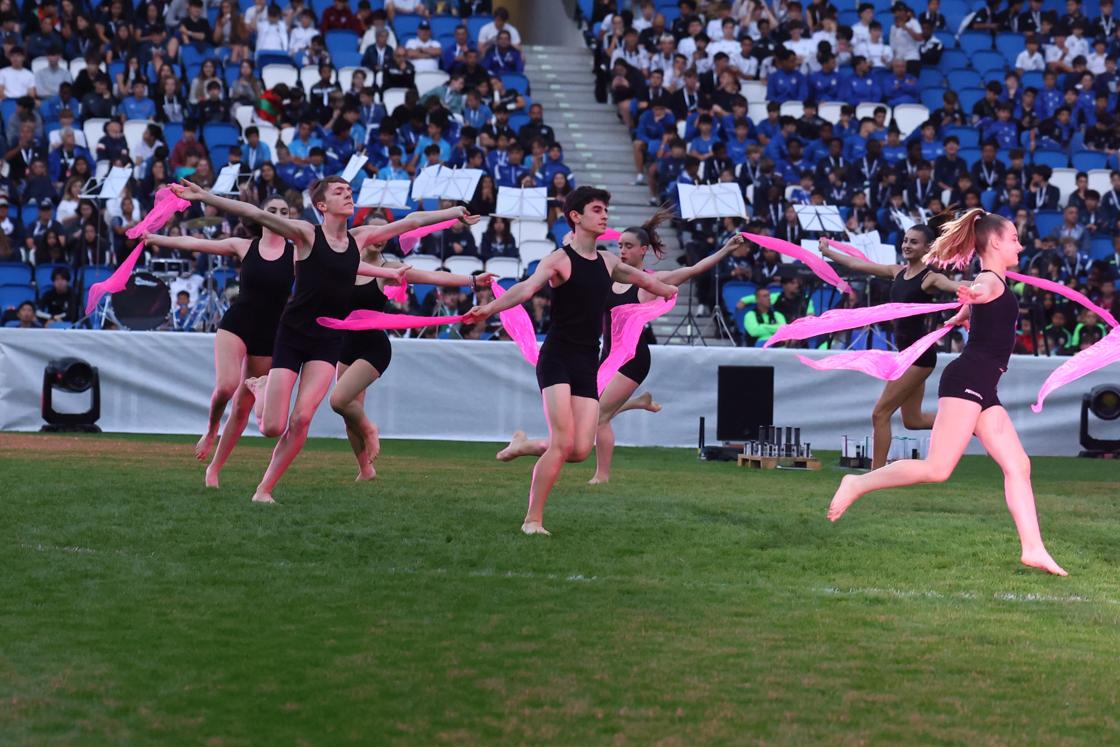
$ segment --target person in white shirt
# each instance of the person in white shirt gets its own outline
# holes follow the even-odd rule
[[[687,59],[682,55],[679,54],[675,56],[672,67],[663,70],[663,84],[666,89],[674,92],[680,89],[684,84],[687,67]]]
[[[1071,35],[1066,38],[1066,42],[1067,60],[1071,62],[1074,57],[1081,56],[1088,57],[1090,50],[1089,42],[1085,37],[1085,28],[1082,22],[1079,21],[1073,26]]]
[[[496,42],[498,33],[503,30],[509,30],[511,38],[511,45],[522,52],[522,41],[518,31],[509,21],[509,12],[503,7],[497,7],[494,12],[494,20],[480,28],[478,36],[478,47],[480,57],[484,55],[488,47]]]
[[[289,53],[294,56],[298,54],[310,46],[311,40],[319,33],[314,24],[314,16],[311,10],[305,9],[300,13],[296,24],[289,34]]]
[[[264,23],[267,19],[267,4],[266,0],[254,0],[254,4],[248,9],[244,13],[243,19],[248,29],[255,31],[260,24]]]
[[[406,14],[420,15],[426,18],[429,14],[429,10],[424,0],[388,0],[385,4],[385,10],[391,23],[396,14]]]
[[[266,18],[257,25],[257,53],[269,50],[282,51],[287,52],[289,48],[289,36],[287,28],[280,11],[279,7],[274,4],[269,6]]]
[[[1086,58],[1088,71],[1096,75],[1101,75],[1107,71],[1106,63],[1107,63],[1106,43],[1104,39],[1097,39],[1094,43],[1093,51],[1088,54]]]
[[[12,48],[8,55],[11,65],[0,70],[0,98],[18,99],[25,96],[38,97],[35,85],[35,76],[31,71],[23,67],[25,56],[24,50],[18,46]]]
[[[805,28],[803,22],[794,22],[787,27],[791,38],[783,42],[783,46],[793,52],[797,58],[797,66],[804,72],[810,59],[814,58],[817,50],[816,45],[809,39],[802,38]]]
[[[405,46],[409,58],[417,72],[438,71],[438,65],[442,50],[441,44],[431,37],[431,27],[429,21],[420,21],[417,31],[417,36],[409,40]]]
[[[810,38],[814,46],[814,50],[819,49],[820,42],[824,41],[828,42],[834,55],[838,47],[837,30],[838,26],[836,20],[832,15],[827,15],[822,18],[820,27],[814,32]]]
[[[711,39],[720,39],[723,35],[724,20],[731,20],[737,34],[737,23],[730,13],[731,7],[725,3],[719,7],[714,16],[710,18],[705,29],[706,32]]]
[[[1066,39],[1064,35],[1056,34],[1052,39],[1050,44],[1043,45],[1042,51],[1047,67],[1059,70],[1063,69],[1063,61],[1066,56]]]
[[[640,32],[648,28],[652,27],[656,11],[655,7],[652,0],[642,0],[639,13],[634,19],[632,25],[634,29]]]
[[[857,22],[852,25],[852,44],[854,49],[858,44],[870,42],[870,26],[874,19],[875,10],[873,5],[869,3],[862,3],[858,8],[859,18]]]
[[[905,60],[908,64],[908,70],[915,74],[920,58],[919,46],[922,40],[921,27],[910,8],[903,3],[897,1],[892,7],[894,22],[890,30],[890,44],[893,58]]]
[[[893,56],[890,46],[883,43],[882,38],[882,28],[878,21],[872,21],[870,28],[870,40],[853,46],[856,55],[865,57],[874,68],[885,68],[890,66]]]
[[[734,54],[729,56],[729,62],[732,67],[737,73],[741,79],[757,79],[759,72],[759,61],[752,55],[753,47],[753,40],[748,36],[740,40],[740,49]]]
[[[378,32],[383,30],[387,32],[388,36],[387,45],[394,48],[398,46],[394,31],[387,25],[385,11],[375,11],[371,14],[370,21],[370,25],[365,32],[359,44],[359,53],[364,55],[367,48],[376,44]]]
[[[638,43],[638,30],[632,27],[627,30],[621,45],[617,47],[611,57],[610,62],[612,68],[616,60],[621,59],[633,67],[641,71],[643,75],[648,78],[650,66],[649,54]]]
[[[723,19],[722,26],[719,32],[716,36],[712,37],[715,41],[711,42],[707,49],[708,53],[713,56],[721,52],[727,54],[729,58],[738,53],[740,48],[740,44],[737,38],[737,26],[734,20],[728,17]]]
[[[1026,38],[1026,48],[1017,55],[1014,66],[1021,76],[1024,72],[1035,71],[1045,71],[1047,62],[1039,50],[1039,40],[1037,36],[1031,35]]]
[[[674,63],[674,59],[677,55],[676,50],[676,41],[672,34],[664,33],[658,40],[658,52],[654,54],[650,60],[650,70],[659,69],[666,71],[671,70]]]

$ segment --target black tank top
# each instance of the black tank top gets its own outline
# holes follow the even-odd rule
[[[595,259],[586,259],[569,247],[562,247],[571,262],[571,272],[567,282],[552,288],[551,323],[547,338],[598,350],[603,317],[611,291],[612,280],[604,260],[597,251]]]
[[[607,302],[607,307],[603,317],[603,347],[602,354],[604,358],[610,354],[611,346],[612,319],[610,311],[617,307],[629,304],[640,303],[638,286],[632,284],[624,293],[615,293],[612,286]],[[651,344],[656,344],[656,339],[648,325],[643,330],[642,335],[639,341],[638,346],[647,346]]]
[[[384,311],[389,300],[380,287],[379,283],[375,277],[372,281],[364,284],[355,284],[350,301],[350,311],[357,310]]]
[[[261,256],[259,246],[261,239],[257,238],[252,241],[241,263],[240,278],[240,290],[235,304],[251,307],[254,313],[261,315],[268,315],[275,319],[280,316],[291,292],[295,271],[293,259],[294,245],[289,241],[285,241],[283,253],[277,260],[266,260]]]
[[[900,303],[929,303],[933,301],[933,297],[922,289],[922,283],[931,269],[927,267],[910,279],[905,278],[906,269],[898,273],[893,280],[890,290],[890,301]],[[895,343],[899,350],[905,349],[928,332],[928,317],[923,315],[895,320],[894,325]]]
[[[307,258],[295,263],[295,291],[281,318],[281,323],[291,329],[302,334],[323,337],[333,331],[319,325],[316,320],[319,316],[342,318],[348,314],[360,257],[357,245],[353,237],[347,234],[348,245],[345,252],[334,251],[327,242],[321,226],[316,226],[314,240],[311,251]]]
[[[970,333],[961,358],[978,359],[995,364],[1005,370],[1014,348],[1019,307],[1018,300],[1005,281],[1001,278],[1004,288],[1000,296],[984,304],[973,304],[971,312]],[[988,269],[980,272],[993,272]]]

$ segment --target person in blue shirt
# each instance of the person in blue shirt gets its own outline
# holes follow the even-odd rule
[[[313,134],[314,120],[306,119],[299,122],[296,136],[292,140],[289,147],[293,160],[298,164],[302,165],[307,163],[311,148],[322,145],[322,140]]]
[[[667,129],[671,128],[674,133],[676,129],[676,119],[668,107],[668,102],[662,98],[654,101],[651,106],[642,113],[638,120],[634,134],[633,149],[635,167],[639,176],[638,183],[643,180],[639,177],[643,174],[646,155],[655,153]]]
[[[852,60],[854,74],[847,81],[843,87],[840,99],[854,106],[863,102],[877,102],[882,100],[883,95],[879,85],[870,74],[870,65],[865,57],[855,56]]]
[[[817,101],[836,101],[841,99],[841,77],[837,69],[837,58],[830,53],[822,53],[817,56],[822,68],[818,71],[810,74],[808,83],[810,100]]]
[[[1036,113],[1040,119],[1048,119],[1054,116],[1064,102],[1063,92],[1056,87],[1056,74],[1049,70],[1044,73],[1044,86],[1037,96]]]
[[[907,63],[904,59],[895,59],[892,63],[892,74],[887,80],[885,87],[885,96],[887,103],[893,107],[899,104],[919,102],[920,92],[917,79],[906,71]]]
[[[248,126],[244,133],[245,141],[240,148],[242,160],[248,167],[250,171],[256,170],[262,162],[273,160],[270,148],[260,141],[259,128],[255,126]]]
[[[477,130],[481,130],[494,116],[490,108],[482,102],[481,97],[477,89],[472,88],[467,92],[465,105],[462,114],[464,125],[473,127]]]
[[[344,118],[338,118],[331,127],[323,139],[323,147],[332,164],[338,164],[338,169],[343,169],[349,161],[355,150],[351,133],[351,123]]]
[[[651,192],[656,192],[657,196],[650,199],[664,201],[671,198],[672,187],[677,181],[684,169],[686,158],[686,143],[678,137],[673,137],[668,146],[659,148],[658,156],[655,164],[655,168],[651,170],[651,177],[650,182]]]
[[[491,148],[486,156],[486,170],[497,180],[497,169],[508,165],[509,159],[509,154],[508,150],[511,139],[507,133],[503,132],[498,132],[496,139],[496,147]]]
[[[384,180],[409,180],[410,176],[408,172],[404,167],[402,163],[403,151],[399,145],[394,145],[389,148],[389,163],[378,171],[378,178]]]
[[[146,84],[141,80],[135,80],[132,86],[132,96],[124,98],[121,102],[119,111],[127,119],[151,120],[155,118],[156,112],[155,102],[146,97]]]
[[[801,142],[794,139],[789,141],[787,157],[783,159],[774,161],[775,167],[775,172],[781,175],[786,184],[791,185],[799,182],[802,172],[812,169],[812,165],[803,157]]]
[[[502,162],[497,162],[493,169],[493,176],[498,187],[499,186],[518,188],[522,178],[527,172],[523,165],[524,151],[521,145],[516,141],[512,141],[509,146],[507,158]]]
[[[764,149],[764,154],[775,161],[786,159],[788,155],[788,147],[790,142],[798,139],[796,132],[797,128],[796,120],[788,115],[780,117],[781,129],[769,142]]]
[[[371,139],[366,146],[366,154],[369,159],[369,163],[377,170],[389,164],[389,149],[394,145],[399,145],[396,141],[396,131],[387,117],[385,122],[379,129],[375,139]]]
[[[888,129],[886,141],[882,148],[882,155],[884,159],[892,167],[906,159],[907,155],[907,147],[901,142],[900,133],[897,127],[892,126]]]
[[[867,144],[871,138],[871,134],[874,130],[875,126],[874,122],[870,117],[865,117],[860,120],[858,131],[850,135],[845,138],[844,157],[850,162],[862,157],[865,153]]]
[[[932,162],[944,155],[945,151],[943,143],[938,140],[936,126],[932,120],[928,120],[921,125],[920,130],[919,141],[921,144],[921,155],[922,159]]]
[[[771,140],[780,133],[781,129],[780,113],[781,105],[773,102],[768,102],[766,106],[767,112],[767,118],[756,125],[756,131],[759,142],[764,146],[768,145]]]
[[[293,161],[288,147],[281,142],[277,144],[276,150],[278,163],[275,168],[278,177],[285,183],[302,190],[312,181],[310,173],[305,167],[298,164]]]
[[[497,37],[497,43],[486,51],[482,61],[482,66],[492,75],[500,75],[504,73],[523,73],[524,65],[520,51],[513,47],[511,41],[511,36],[508,30],[502,30]]]
[[[733,136],[727,140],[726,144],[727,152],[727,156],[736,164],[745,162],[747,155],[747,148],[754,142],[749,137],[749,122],[745,119],[740,119],[735,121],[733,131]]]
[[[782,103],[789,101],[805,101],[808,97],[808,83],[805,77],[797,68],[796,54],[782,46],[775,55],[776,59],[775,70],[769,77],[767,83],[767,100],[771,102]]]
[[[563,162],[563,150],[560,142],[554,142],[548,146],[547,154],[542,167],[542,172],[545,182],[551,184],[553,177],[556,173],[564,173],[567,178],[569,186],[575,188],[575,181],[571,169]]]
[[[753,122],[748,115],[749,106],[745,96],[737,95],[731,99],[731,110],[717,119],[717,130],[725,140],[734,135],[736,123],[740,120],[746,121],[748,129],[747,137],[754,141],[758,138]]]
[[[815,167],[819,162],[828,156],[831,146],[831,142],[834,138],[834,132],[832,124],[826,121],[820,127],[818,133],[818,138],[808,143],[805,148],[805,159]]]
[[[449,73],[455,65],[465,63],[467,51],[477,51],[477,46],[469,37],[469,31],[465,25],[461,24],[455,28],[452,42],[444,45],[442,50],[440,68]]]
[[[446,165],[452,168],[464,168],[468,159],[470,151],[477,147],[477,130],[469,126],[465,126],[460,130],[458,143],[451,148],[450,157],[445,161]]]
[[[713,121],[710,115],[705,114],[700,116],[697,121],[697,135],[689,142],[689,155],[703,162],[712,156],[712,147],[716,140],[712,133],[713,125]]]
[[[438,118],[434,117],[427,123],[427,132],[417,140],[410,163],[413,167],[419,163],[421,155],[429,145],[436,145],[439,149],[441,163],[448,160],[451,154],[451,146],[443,137],[443,124]]]
[[[1010,103],[1002,102],[997,108],[996,120],[988,123],[982,130],[981,139],[985,142],[995,142],[998,149],[1009,149],[1018,145],[1019,139],[1019,129],[1017,124],[1011,120],[1012,112],[1012,107]]]

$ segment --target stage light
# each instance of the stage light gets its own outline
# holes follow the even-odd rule
[[[40,430],[47,432],[100,432],[100,428],[95,424],[100,415],[100,393],[98,369],[81,359],[69,357],[49,361],[44,371],[42,398],[42,416],[46,423]],[[53,394],[55,390],[68,393],[79,394],[89,391],[90,404],[86,411],[75,413],[58,413],[53,406]]]
[[[1080,433],[1080,443],[1083,449],[1078,456],[1093,458],[1117,458],[1120,454],[1120,439],[1096,439],[1089,434],[1089,416],[1090,412],[1099,420],[1110,421],[1120,418],[1120,385],[1099,385],[1083,396],[1081,408]]]

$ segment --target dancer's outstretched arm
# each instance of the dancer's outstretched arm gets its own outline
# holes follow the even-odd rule
[[[411,269],[408,265],[401,265],[392,267],[385,265],[376,265],[362,261],[358,264],[357,275],[362,276],[384,279],[393,281],[399,284]]]
[[[171,189],[181,198],[190,201],[199,201],[212,206],[222,212],[255,222],[297,243],[297,247],[309,252],[314,240],[314,226],[307,221],[289,219],[266,211],[252,204],[219,196],[214,194],[183,178],[179,184],[171,185]]]
[[[173,237],[152,233],[144,233],[141,240],[148,246],[162,247],[180,251],[185,251],[212,254],[224,256],[235,256],[242,258],[251,241],[246,239],[232,237],[218,240],[209,240],[186,236]]]
[[[677,294],[678,290],[676,286],[665,283],[654,276],[632,267],[622,262],[614,255],[603,253],[608,262],[613,262],[613,267],[610,267],[612,279],[618,282],[637,285],[641,289],[655,296],[667,299],[672,298]]]
[[[921,289],[934,296],[938,292],[955,294],[958,288],[966,283],[955,281],[944,275],[938,272],[930,272],[924,277]]]
[[[1004,285],[991,273],[981,273],[970,283],[960,283],[956,289],[957,299],[965,304],[983,304],[998,298],[1004,292]]]
[[[357,242],[360,248],[384,242],[406,232],[445,221],[456,219],[471,226],[480,220],[480,216],[471,215],[462,205],[447,209],[434,211],[416,211],[401,219],[387,224],[375,226],[362,226],[351,229],[350,232]]]
[[[557,269],[558,263],[568,259],[563,252],[555,251],[541,260],[532,276],[512,286],[501,297],[481,306],[475,306],[464,316],[463,323],[468,324],[477,324],[495,314],[525,303],[547,284]]]
[[[462,287],[466,286],[479,287],[489,286],[496,277],[493,273],[482,273],[476,276],[472,275],[464,275],[438,271],[427,271],[408,268],[405,277],[411,283],[418,283],[449,287]],[[387,266],[392,266],[396,263],[387,263]]]
[[[746,238],[739,233],[735,233],[719,250],[691,266],[669,271],[659,271],[654,273],[654,277],[666,284],[674,286],[680,286],[694,277],[701,275],[711,270],[739,246],[746,243]]]
[[[827,239],[821,238],[818,248],[822,255],[828,259],[848,269],[855,271],[889,279],[893,279],[903,268],[901,265],[885,264],[864,261],[833,249],[828,244]]]

